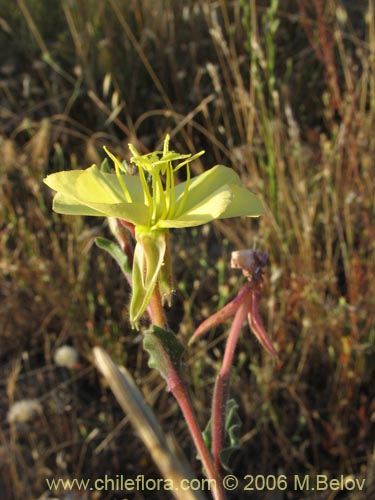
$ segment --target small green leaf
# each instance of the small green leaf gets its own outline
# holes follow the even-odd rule
[[[131,274],[131,268],[129,264],[127,256],[123,252],[119,246],[115,243],[108,239],[103,237],[95,237],[95,244],[100,248],[104,250],[110,254],[118,264],[125,276]]]
[[[274,19],[269,25],[269,31],[273,34],[275,34],[279,27],[280,23],[280,19]]]
[[[229,399],[226,404],[225,429],[225,439],[223,448],[220,454],[220,460],[223,467],[227,472],[231,472],[231,468],[229,466],[229,462],[232,454],[241,447],[239,443],[240,438],[239,434],[242,423],[238,413],[238,409],[239,407],[237,403],[234,399]],[[211,418],[203,432],[203,436],[206,446],[210,449],[212,444],[211,425]]]
[[[210,418],[205,428],[202,433],[205,444],[208,449],[211,449],[212,445],[212,438],[211,431],[212,423]],[[200,459],[200,457],[197,453],[196,458],[199,459]]]
[[[164,329],[154,325],[152,329],[144,333],[143,347],[150,354],[149,367],[156,369],[160,372],[161,376],[166,380],[168,387],[173,382],[174,374],[180,372],[181,358],[184,352],[184,347],[173,332]]]
[[[240,418],[238,414],[238,409],[239,407],[237,403],[234,399],[228,399],[226,407],[226,417],[225,424],[226,436],[225,445],[220,455],[222,465],[224,469],[230,472],[229,462],[232,454],[240,448],[239,440],[241,439],[239,435],[242,423]]]

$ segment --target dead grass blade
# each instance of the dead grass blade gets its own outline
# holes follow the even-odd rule
[[[148,449],[155,463],[158,467],[165,479],[170,479],[176,485],[187,479],[191,479],[193,476],[184,460],[173,451],[171,445],[171,437],[164,435],[150,408],[145,403],[141,394],[129,373],[124,367],[119,368],[105,351],[96,346],[93,350],[95,361],[98,368],[107,381],[117,400]],[[183,500],[196,500],[203,499],[202,495],[197,492],[180,490],[173,491],[175,498]]]

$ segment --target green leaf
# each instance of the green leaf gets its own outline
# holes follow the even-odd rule
[[[229,466],[230,459],[233,453],[239,449],[240,449],[240,438],[239,434],[242,423],[238,413],[238,409],[239,407],[237,403],[234,399],[229,399],[226,404],[225,429],[225,439],[223,448],[220,455],[221,464],[226,471],[231,473],[231,469]],[[206,446],[211,450],[212,442],[211,418],[203,432],[203,436]]]
[[[231,456],[236,450],[240,449],[240,438],[239,434],[241,429],[242,423],[240,418],[238,414],[238,409],[239,407],[237,403],[234,399],[228,399],[226,406],[226,415],[225,424],[226,436],[225,445],[220,455],[221,461],[223,468],[229,472],[231,471],[229,463]]]
[[[118,245],[110,240],[106,238],[102,237],[95,237],[95,244],[100,248],[104,250],[110,254],[118,264],[125,276],[131,274],[131,268],[127,257]]]
[[[279,27],[280,23],[280,19],[274,19],[269,25],[269,31],[273,34],[275,34]]]
[[[154,325],[152,330],[147,331],[144,335],[143,345],[145,350],[149,353],[150,357],[148,364],[150,368],[157,369],[166,381],[168,386],[173,383],[174,374],[175,372],[180,373],[181,358],[184,352],[184,347],[173,332],[164,329]]]

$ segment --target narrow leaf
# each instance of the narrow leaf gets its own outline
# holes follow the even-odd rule
[[[129,278],[131,273],[131,270],[128,259],[126,255],[117,244],[106,238],[102,237],[95,237],[95,244],[100,248],[104,250],[110,254],[118,264],[126,277]]]

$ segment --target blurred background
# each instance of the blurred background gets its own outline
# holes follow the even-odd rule
[[[48,491],[45,478],[94,478],[109,475],[160,477],[156,467],[92,363],[91,348],[99,344],[130,371],[165,431],[174,433],[198,477],[202,472],[180,411],[157,372],[148,368],[139,333],[132,331],[128,322],[129,289],[114,261],[93,245],[96,235],[111,237],[105,220],[55,215],[51,209],[52,193],[41,181],[49,173],[101,164],[104,144],[121,158],[129,158],[128,143],[133,141],[143,153],[160,147],[166,133],[170,132],[172,149],[184,153],[205,149],[206,154],[193,165],[195,175],[218,163],[232,167],[265,204],[265,214],[258,220],[234,219],[171,234],[177,291],[169,319],[185,345],[198,324],[236,294],[245,279],[229,266],[231,251],[255,246],[270,253],[260,311],[268,333],[278,347],[281,363],[275,366],[245,325],[236,354],[231,393],[239,404],[242,423],[241,449],[232,456],[233,474],[313,475],[366,479],[366,491],[285,491],[268,498],[370,498],[375,469],[374,431],[375,261],[375,1],[214,0],[102,0],[0,0],[0,362],[0,481],[3,499],[76,499],[169,498],[165,493]],[[230,322],[212,332],[188,350],[185,359],[195,406],[203,429],[209,417],[212,389]],[[265,492],[248,492],[242,498],[265,498]]]

